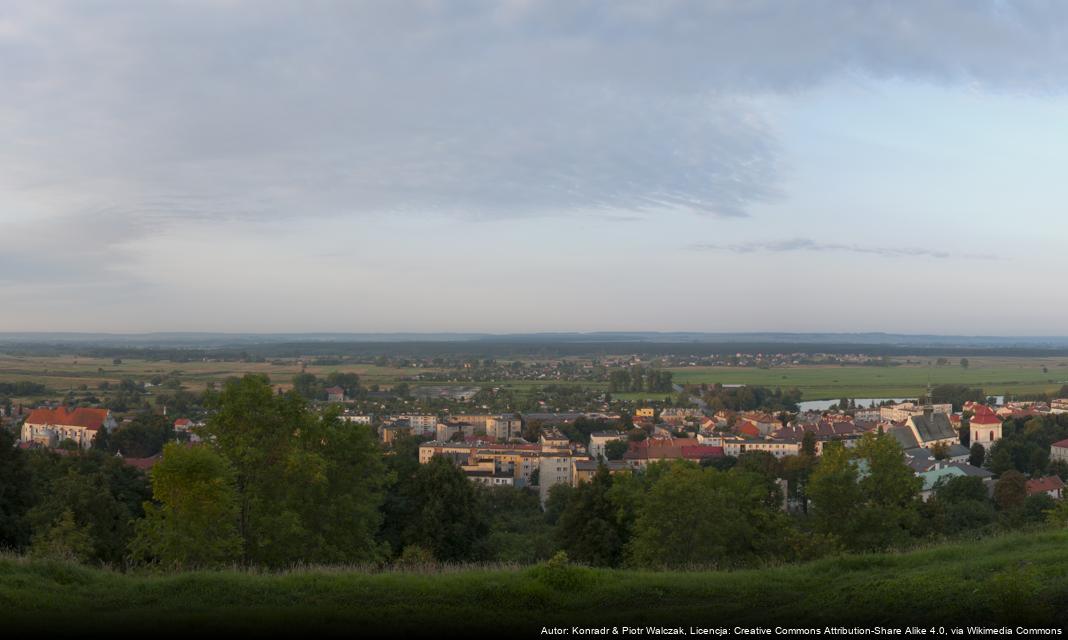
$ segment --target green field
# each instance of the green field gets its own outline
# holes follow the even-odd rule
[[[919,625],[1018,624],[1061,627],[1068,618],[1068,531],[1047,531],[952,543],[899,554],[846,555],[799,565],[733,572],[666,572],[528,568],[371,573],[342,569],[300,570],[276,575],[231,571],[163,575],[118,573],[51,562],[0,556],[0,618],[6,630],[148,633],[185,633],[202,629],[270,633],[324,631],[354,634],[376,629],[413,633],[458,631],[533,636],[544,626],[641,626],[645,625],[688,626]]]
[[[94,388],[104,381],[115,384],[126,378],[143,381],[157,375],[164,376],[178,371],[184,387],[193,390],[203,390],[209,382],[220,382],[231,376],[239,376],[249,373],[262,373],[268,375],[274,384],[288,387],[294,375],[301,372],[301,365],[295,360],[285,360],[280,364],[240,362],[180,362],[156,361],[124,358],[120,364],[113,364],[112,359],[69,356],[55,357],[12,356],[0,354],[0,382],[32,381],[44,384],[51,389],[62,391],[84,384]],[[385,367],[368,364],[343,364],[339,365],[307,365],[306,372],[322,376],[334,371],[358,373],[364,385],[393,384],[402,377],[435,370],[428,369]]]
[[[790,387],[801,388],[803,400],[837,399],[842,397],[869,398],[915,397],[924,392],[929,377],[932,384],[952,383],[980,387],[989,395],[1004,395],[1054,392],[1068,382],[1068,358],[977,358],[969,358],[970,367],[965,369],[956,364],[930,367],[918,364],[887,367],[872,366],[804,365],[765,369],[737,367],[689,367],[672,369],[674,382],[682,384],[719,383]]]

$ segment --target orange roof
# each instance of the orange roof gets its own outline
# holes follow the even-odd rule
[[[1030,480],[1026,481],[1026,490],[1028,495],[1038,494],[1036,493],[1058,490],[1064,488],[1064,483],[1059,476],[1054,475],[1043,478]]]
[[[736,429],[739,434],[753,436],[759,436],[760,432],[759,428],[750,422],[746,422]]]
[[[971,418],[970,423],[973,424],[1001,424],[1002,420],[995,414],[991,413],[977,413]]]
[[[86,428],[92,431],[97,431],[102,427],[109,414],[108,409],[86,408],[77,408],[70,410],[66,407],[59,407],[55,409],[42,408],[34,409],[26,419],[26,423],[37,425],[73,426]]]

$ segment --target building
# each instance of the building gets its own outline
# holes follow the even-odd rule
[[[651,407],[643,407],[636,410],[634,416],[637,418],[654,418],[655,414],[655,408]]]
[[[663,438],[648,438],[644,440],[630,443],[628,451],[624,455],[623,461],[633,468],[644,468],[651,462],[670,460],[690,460],[696,462],[724,457],[724,447],[710,444],[701,444],[701,440],[690,438],[684,438],[662,437]]]
[[[489,417],[486,423],[486,433],[488,437],[504,442],[514,438],[522,437],[522,420],[518,417],[514,415],[499,415]]]
[[[397,421],[388,425],[384,425],[379,428],[379,435],[381,440],[384,445],[392,445],[395,440],[401,436],[410,434],[411,430],[406,421]]]
[[[173,427],[176,433],[181,434],[185,434],[188,438],[189,442],[196,443],[201,441],[201,439],[193,429],[204,426],[204,423],[200,422],[195,422],[187,418],[179,418],[173,423]]]
[[[1059,461],[1068,462],[1068,439],[1067,439],[1052,443],[1050,450],[1050,461]]]
[[[909,402],[880,407],[880,420],[890,422],[899,422],[917,415],[923,415],[925,410],[924,406]],[[934,404],[930,406],[934,414],[952,414],[952,404]]]
[[[573,484],[573,466],[576,456],[570,451],[556,451],[543,451],[539,459],[539,479],[538,483],[540,499],[543,504],[547,501],[551,488],[559,484]],[[589,458],[582,457],[578,459],[585,460]]]
[[[325,389],[328,402],[338,403],[347,401],[344,389],[338,386],[334,386]]]
[[[591,481],[594,476],[602,465],[606,467],[610,474],[614,475],[622,473],[632,473],[635,469],[623,461],[609,461],[605,462],[594,460],[585,460],[574,458],[573,463],[572,480],[573,486],[577,487],[580,483]]]
[[[407,414],[396,417],[399,420],[406,420],[412,434],[421,436],[428,435],[435,435],[438,419],[436,415],[416,415]]]
[[[609,442],[624,440],[627,437],[625,432],[618,431],[601,431],[592,433],[591,432],[588,452],[592,460],[607,459],[606,447]]]
[[[948,413],[942,413],[929,411],[916,415],[912,415],[907,418],[904,425],[893,427],[886,431],[897,439],[903,450],[918,447],[929,448],[939,445],[950,446],[954,444],[959,444],[959,436],[952,426]]]
[[[1026,491],[1028,496],[1044,493],[1055,499],[1061,499],[1063,490],[1065,485],[1059,476],[1052,475],[1043,478],[1028,480],[1026,483]]]
[[[970,441],[973,444],[978,443],[987,448],[1002,437],[1002,419],[996,415],[993,411],[986,409],[986,411],[978,412],[970,419],[969,427]]]
[[[53,409],[45,408],[33,409],[22,425],[21,440],[25,443],[34,443],[49,447],[54,447],[67,440],[74,441],[80,448],[90,448],[98,432],[102,429],[109,432],[116,427],[116,423],[109,410],[100,408],[75,408],[60,407]]]
[[[1056,399],[1051,401],[1050,406],[1050,412],[1054,414],[1064,413],[1068,413],[1068,399]]]
[[[534,470],[539,469],[540,463],[540,446],[535,444],[503,444],[483,442],[457,442],[434,441],[421,444],[419,450],[419,462],[426,465],[434,456],[445,456],[462,467],[487,469],[490,462],[495,474],[507,474],[513,477],[513,486],[528,486],[531,482]]]
[[[462,465],[461,468],[468,479],[476,483],[494,487],[501,486],[515,486],[515,479],[513,475],[508,473],[499,471],[493,461],[489,460],[480,460],[470,465]]]

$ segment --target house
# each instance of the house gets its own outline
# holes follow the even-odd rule
[[[927,501],[934,494],[935,490],[939,485],[957,477],[965,477],[967,474],[961,469],[955,466],[948,466],[941,466],[922,472],[916,474],[923,482],[920,494],[922,500]]]
[[[757,435],[763,436],[768,435],[783,425],[773,416],[769,414],[761,412],[750,412],[742,415],[740,423],[747,423],[753,426],[757,431]]]
[[[1050,451],[1050,461],[1061,461],[1068,462],[1068,439],[1058,441],[1051,444]]]
[[[328,402],[337,403],[344,402],[346,401],[346,397],[344,389],[338,386],[334,386],[325,389]]]
[[[1062,399],[1055,399],[1050,402],[1050,412],[1055,414],[1064,413],[1068,413],[1068,399]]]
[[[201,439],[193,429],[204,426],[204,422],[196,422],[187,418],[179,418],[174,421],[173,426],[176,433],[181,434],[185,434],[188,438],[189,442],[196,443],[201,441]]]
[[[73,409],[62,406],[54,409],[46,408],[33,409],[22,425],[21,440],[25,443],[34,443],[49,447],[54,447],[66,440],[71,440],[81,448],[89,448],[101,428],[108,433],[116,427],[116,422],[108,409],[79,407]]]
[[[1026,491],[1028,496],[1044,493],[1055,499],[1060,499],[1065,485],[1059,476],[1053,475],[1042,478],[1032,479],[1026,482]]]

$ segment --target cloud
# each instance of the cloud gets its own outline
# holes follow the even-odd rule
[[[819,242],[808,238],[795,238],[786,240],[722,244],[702,243],[695,243],[688,246],[689,249],[699,251],[728,252],[740,254],[810,252],[822,253],[827,252],[841,252],[872,255],[891,258],[908,257],[921,257],[943,259],[951,257],[988,260],[997,259],[996,256],[973,253],[957,254],[944,250],[910,246],[876,246],[859,244]]]
[[[1068,63],[1065,7],[1033,2],[671,2],[354,2],[231,2],[150,3],[108,2],[16,5],[0,23],[0,74],[6,81],[0,104],[0,133],[8,143],[0,154],[0,188],[16,203],[62,192],[76,194],[61,212],[84,215],[105,206],[124,207],[132,218],[165,210],[172,216],[220,216],[261,218],[335,215],[448,213],[479,218],[609,211],[644,213],[676,208],[707,215],[745,216],[753,204],[780,197],[784,163],[759,95],[807,90],[837,75],[857,73],[1031,91],[1062,90]]]
[[[7,248],[0,256],[0,287],[62,284],[72,291],[112,291],[151,285],[139,275],[153,239],[194,223],[209,235],[213,225],[311,225],[340,218],[379,221],[432,215],[470,221],[554,216],[562,228],[580,218],[608,224],[680,211],[708,217],[745,218],[760,204],[785,198],[792,158],[783,158],[773,103],[851,76],[918,81],[1003,92],[1063,93],[1068,77],[1068,3],[988,0],[900,1],[665,0],[451,1],[204,0],[148,3],[97,0],[65,3],[8,3],[0,18],[0,236]],[[718,251],[816,251],[941,257],[937,251],[826,244],[792,249],[751,244]],[[275,254],[304,256],[304,248],[286,245],[283,231]]]

